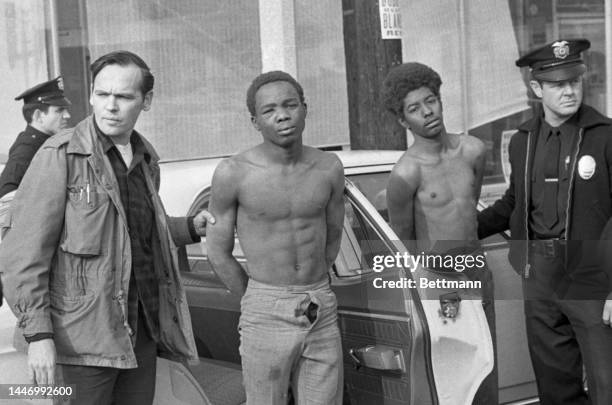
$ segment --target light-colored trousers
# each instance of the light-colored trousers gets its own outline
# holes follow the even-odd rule
[[[246,292],[241,301],[241,315],[239,325],[241,343],[240,348],[244,382],[247,398],[247,405],[287,405],[290,385],[296,405],[333,405],[342,403],[343,385],[343,362],[340,333],[337,320],[337,301],[327,279],[316,284],[301,286],[273,286],[250,280]]]

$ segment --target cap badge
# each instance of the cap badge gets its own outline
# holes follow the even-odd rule
[[[62,91],[64,91],[64,87],[63,78],[59,77],[61,78],[58,78],[57,83],[58,88]]]
[[[594,175],[596,168],[596,164],[595,160],[592,156],[588,155],[584,155],[579,159],[578,164],[578,172],[580,176],[583,180],[588,180]]]
[[[560,59],[564,59],[568,56],[570,52],[569,50],[569,46],[567,41],[558,41],[552,44],[553,52],[555,58]]]

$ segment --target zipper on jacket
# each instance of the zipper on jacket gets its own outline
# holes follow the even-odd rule
[[[116,296],[116,298],[121,308],[123,325],[126,329],[130,337],[134,335],[134,333],[128,322],[127,315],[125,312],[124,307],[124,294],[123,290],[120,290]]]
[[[578,162],[578,157],[583,136],[584,129],[580,127],[578,139],[574,155],[574,159],[571,170],[570,175],[570,179],[566,209],[565,232],[564,232],[566,240],[569,240],[570,222],[570,207],[572,200],[573,185],[574,181],[575,171]],[[567,256],[568,249],[566,249],[566,254]]]
[[[530,183],[530,177],[528,170],[529,166],[530,148],[530,143],[532,132],[529,130],[527,140],[526,156],[525,165],[525,208],[524,213],[525,211],[525,258],[526,262],[523,274],[524,279],[529,278],[530,274],[529,251],[529,196],[528,192]]]

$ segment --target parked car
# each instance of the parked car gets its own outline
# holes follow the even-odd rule
[[[399,288],[375,288],[376,279],[394,281],[404,277],[437,279],[442,278],[464,279],[462,274],[437,273],[424,268],[412,272],[401,266],[391,266],[380,272],[374,271],[372,261],[373,255],[390,255],[407,252],[386,222],[386,183],[389,172],[401,155],[400,151],[337,151],[346,173],[345,204],[346,212],[340,253],[329,276],[338,299],[340,327],[343,341],[346,402],[354,405],[389,404],[416,405],[439,404],[469,404],[480,383],[492,366],[490,333],[480,303],[469,291],[453,289]],[[206,239],[183,250],[182,276],[186,289],[200,361],[198,365],[186,365],[159,359],[155,404],[192,404],[237,405],[245,402],[238,349],[239,298],[230,293],[217,277],[208,262]],[[507,243],[501,238],[493,238],[488,244],[488,263],[495,273],[499,372],[501,403],[528,404],[536,395],[524,334],[521,303],[499,298],[515,298],[521,282],[510,269],[506,259]],[[167,161],[161,164],[162,178],[160,193],[169,216],[192,215],[209,206],[211,177],[221,158]],[[0,372],[0,384],[25,382],[25,356],[7,347],[13,327],[5,327],[10,317],[3,306],[0,311],[5,322],[0,321],[0,369],[12,372]],[[237,242],[233,253],[244,267],[249,266]],[[453,317],[445,316],[444,305],[451,304],[459,312]],[[492,198],[486,187],[482,194]]]
[[[386,221],[386,186],[388,174],[401,155],[402,151],[341,151],[337,153],[344,165],[346,178],[345,199],[346,212],[340,253],[330,276],[339,304],[339,319],[343,342],[346,395],[351,404],[468,404],[491,364],[487,352],[489,331],[479,301],[469,300],[468,292],[436,289],[380,289],[374,287],[374,279],[396,280],[405,277],[436,279],[450,276],[421,268],[412,274],[404,268],[392,267],[378,273],[372,269],[372,255],[390,255],[406,252]],[[226,405],[238,404],[245,398],[240,383],[239,335],[237,329],[239,314],[239,298],[231,294],[219,280],[208,262],[205,237],[200,244],[186,247],[182,276],[186,287],[196,341],[202,362],[190,370],[212,403]],[[504,299],[497,302],[500,399],[505,403],[528,403],[537,396],[524,335],[521,301],[508,299],[520,295],[520,281],[510,269],[506,259],[507,245],[502,237],[488,240],[488,261],[501,282],[496,288]],[[161,164],[162,178],[160,193],[169,215],[192,215],[208,207],[212,174],[221,158],[166,162]],[[446,319],[441,312],[441,296],[456,293],[463,296],[460,306],[460,316],[452,320]],[[233,254],[245,268],[249,266],[237,240]],[[482,194],[490,198],[502,188],[486,188]],[[232,399],[220,397],[219,391],[232,392]],[[221,389],[217,384],[220,379],[225,383]],[[225,377],[214,379],[222,371]]]

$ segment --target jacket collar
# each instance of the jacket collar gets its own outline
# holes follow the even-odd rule
[[[580,128],[587,129],[601,125],[612,125],[612,120],[604,116],[593,108],[583,103],[576,114],[576,125]],[[525,122],[518,127],[519,130],[527,132],[533,132],[538,130],[543,116],[542,106],[535,109],[535,116],[531,119]]]
[[[94,150],[94,143],[99,143],[98,137],[96,131],[93,114],[85,119],[77,124],[77,125],[74,129],[74,134],[71,138],[67,148],[67,153],[70,153],[86,155],[91,155]],[[159,161],[159,157],[150,143],[142,136],[136,132],[135,133],[144,145],[146,152],[150,155],[151,163],[156,163]]]
[[[45,139],[50,137],[51,135],[45,133],[39,130],[28,124],[25,129],[24,132],[25,133],[28,135],[37,135],[45,137],[43,138]]]

